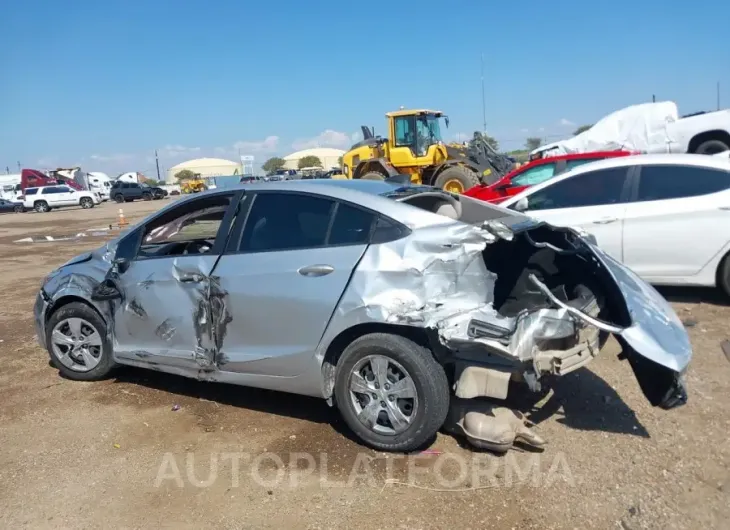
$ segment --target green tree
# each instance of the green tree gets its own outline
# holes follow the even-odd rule
[[[525,147],[528,151],[532,151],[538,148],[542,143],[542,139],[538,137],[528,137],[525,142]]]
[[[575,136],[590,129],[593,126],[591,125],[581,125],[574,131],[573,135]]]
[[[188,169],[183,169],[175,174],[175,178],[179,181],[188,180],[196,178],[196,174],[192,171]]]
[[[338,166],[341,167],[342,167],[343,163],[343,156],[340,156],[338,159]]]
[[[262,164],[262,168],[266,173],[270,175],[281,169],[285,166],[286,162],[283,158],[277,157],[272,157]]]
[[[300,169],[308,167],[322,167],[322,163],[318,157],[313,155],[309,155],[299,159],[298,164],[298,168]]]
[[[483,136],[484,139],[495,151],[499,151],[499,144],[496,138],[490,136],[485,133]]]

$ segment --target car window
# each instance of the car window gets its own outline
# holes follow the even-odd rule
[[[730,172],[713,169],[688,166],[672,165],[649,165],[641,167],[637,201],[651,201],[691,197],[715,193],[730,188]]]
[[[247,219],[239,249],[245,252],[275,251],[325,246],[330,217],[335,204],[333,200],[301,194],[279,193],[261,193],[256,196]]]
[[[208,252],[216,241],[223,219],[233,197],[233,193],[222,195],[217,195],[187,202],[151,222],[145,227],[140,250],[138,254],[139,258],[201,254]]]
[[[590,159],[578,159],[570,160],[566,161],[566,172],[574,168],[585,164],[594,162],[603,159],[601,158],[592,158]]]
[[[628,168],[620,167],[593,171],[571,177],[548,186],[528,196],[528,211],[564,208],[570,208],[617,204],[622,202],[622,195]]]
[[[412,117],[405,116],[407,117],[399,117],[395,118],[395,146],[410,146],[414,144],[414,138],[413,123],[414,121]]]
[[[42,188],[42,194],[53,194],[58,193],[58,189],[55,187],[52,186],[48,187]]]
[[[532,186],[543,182],[554,176],[556,168],[556,163],[550,163],[537,166],[529,169],[511,179],[512,185],[519,186]]]
[[[375,215],[366,211],[344,203],[340,203],[337,208],[327,244],[332,245],[360,244],[369,242],[372,226],[375,219]]]
[[[57,193],[67,193],[71,191],[71,189],[67,187],[59,187],[55,189],[57,189]]]
[[[33,195],[37,194],[38,190],[38,188],[27,188],[25,191],[25,195]]]

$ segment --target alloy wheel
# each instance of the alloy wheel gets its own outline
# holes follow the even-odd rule
[[[86,320],[81,318],[69,318],[59,322],[54,328],[51,335],[51,345],[53,354],[58,361],[69,369],[79,372],[88,372],[97,366],[101,360],[102,350],[102,337],[96,328]]]
[[[418,408],[418,393],[413,379],[401,364],[386,356],[380,355],[370,355],[357,362],[351,371],[348,385],[351,402],[357,417],[364,425],[374,432],[385,435],[396,435],[402,433],[410,426]]]

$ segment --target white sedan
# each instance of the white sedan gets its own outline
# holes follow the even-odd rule
[[[675,154],[659,154],[614,158],[586,164],[526,190],[499,205],[557,225],[578,228],[594,235],[600,247],[617,260],[625,264],[650,283],[664,285],[718,286],[730,295],[730,166],[728,159],[703,155]]]

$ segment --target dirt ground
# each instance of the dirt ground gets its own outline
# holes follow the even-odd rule
[[[82,383],[61,379],[34,338],[32,305],[43,275],[79,252],[102,244],[103,237],[89,236],[77,241],[13,243],[28,236],[64,236],[114,223],[119,205],[105,204],[91,210],[71,209],[41,214],[31,213],[0,216],[0,293],[0,527],[97,528],[173,527],[178,528],[507,528],[727,528],[730,517],[730,407],[728,403],[729,362],[719,344],[729,337],[730,307],[713,290],[663,290],[688,327],[695,353],[688,379],[690,403],[672,412],[653,409],[642,395],[628,365],[615,357],[619,347],[612,343],[589,368],[556,381],[552,394],[540,401],[517,400],[549,443],[543,453],[513,451],[503,458],[471,451],[450,435],[439,434],[427,455],[396,456],[370,451],[354,442],[334,411],[319,400],[219,384],[208,384],[136,369],[122,369],[108,382]],[[126,218],[135,221],[161,205],[157,202],[124,204]]]

